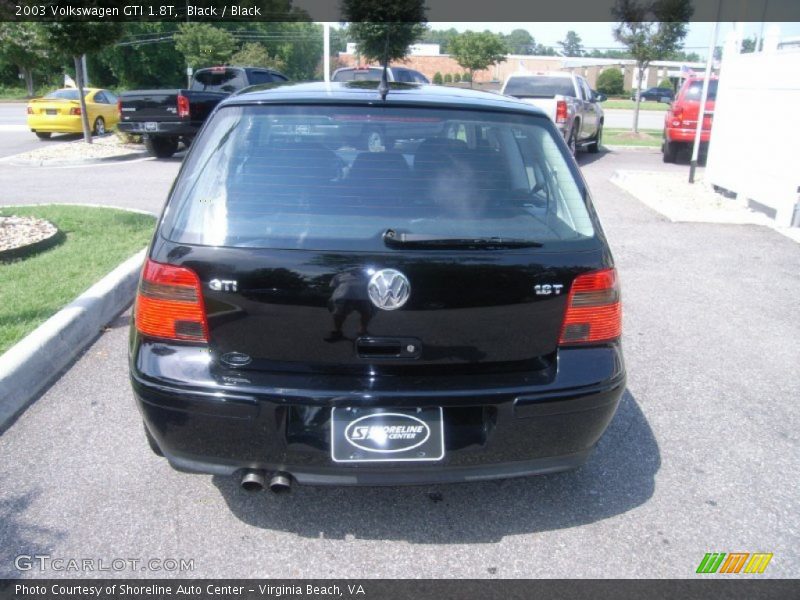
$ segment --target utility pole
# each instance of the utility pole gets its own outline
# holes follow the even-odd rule
[[[323,76],[324,82],[329,83],[330,81],[330,23],[326,21],[323,25],[324,42],[323,47]]]
[[[702,130],[704,119],[712,66],[714,58],[714,52],[716,45],[719,23],[719,7],[721,4],[721,0],[719,0],[717,15],[717,20],[712,31],[710,43],[707,56],[705,74],[702,89],[694,142],[690,164],[689,183],[694,183],[695,173],[699,155],[699,149],[701,141]]]

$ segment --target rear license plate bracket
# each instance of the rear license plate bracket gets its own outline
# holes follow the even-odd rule
[[[443,412],[442,407],[409,409],[385,408],[338,407],[331,410],[331,458],[336,463],[415,462],[436,462],[445,458]]]

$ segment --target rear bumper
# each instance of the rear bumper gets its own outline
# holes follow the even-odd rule
[[[161,122],[157,121],[147,122],[142,121],[126,122],[121,121],[118,125],[119,131],[131,134],[171,137],[193,137],[198,133],[202,125],[202,122]]]
[[[31,131],[38,132],[65,133],[80,133],[83,131],[81,117],[80,115],[69,115],[43,116],[35,115],[27,117],[27,125]]]
[[[692,128],[667,128],[665,131],[665,138],[671,143],[694,143],[696,133],[696,129]],[[711,129],[704,129],[701,133],[701,143],[708,143],[711,136]]]
[[[612,419],[625,386],[625,374],[620,346],[561,350],[551,369],[529,373],[447,377],[392,377],[378,383],[352,377],[252,374],[245,371],[212,372],[203,363],[199,348],[188,348],[164,355],[164,345],[135,342],[131,365],[131,382],[146,425],[173,467],[185,471],[231,475],[243,469],[289,472],[299,483],[321,485],[395,485],[469,481],[548,473],[576,468],[584,462]],[[445,426],[445,459],[430,463],[334,463],[330,454],[330,408],[348,406],[395,408],[443,406]]]

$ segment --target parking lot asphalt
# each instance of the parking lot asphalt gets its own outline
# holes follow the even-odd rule
[[[763,577],[797,577],[800,572],[800,498],[799,494],[800,384],[795,372],[800,359],[798,310],[800,247],[771,230],[755,226],[670,223],[608,181],[617,168],[687,170],[685,166],[662,164],[656,152],[616,152],[581,156],[581,162],[617,262],[623,287],[625,351],[629,386],[617,415],[586,466],[574,472],[507,481],[403,488],[295,488],[290,495],[246,494],[229,478],[177,473],[148,450],[127,381],[126,350],[128,314],[119,317],[65,374],[0,437],[0,577],[157,576],[242,577],[692,577],[705,552],[770,552],[775,554]],[[100,169],[75,169],[45,176],[27,192],[38,201],[83,182],[83,200],[159,208],[178,163],[147,161]],[[194,571],[64,572],[14,569],[14,559],[20,554],[70,558],[193,559]],[[11,181],[0,167],[0,187],[6,204]],[[10,190],[16,202],[23,191]]]

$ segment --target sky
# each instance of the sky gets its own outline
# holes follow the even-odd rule
[[[557,42],[564,39],[567,31],[574,29],[582,39],[583,46],[590,49],[597,47],[602,49],[622,47],[613,38],[612,29],[613,23],[605,22],[539,22],[485,23],[429,22],[431,29],[448,29],[453,27],[460,31],[469,30],[488,30],[499,33],[507,33],[519,28],[528,30],[537,42],[549,46],[556,46]],[[692,22],[689,27],[689,32],[685,40],[685,51],[696,52],[702,57],[706,54],[714,24],[706,22]],[[782,37],[791,36],[800,36],[800,23],[778,23]],[[734,23],[720,23],[717,45],[723,45],[726,34],[734,29]],[[744,23],[744,37],[751,37],[759,33],[761,23]],[[770,23],[766,23],[764,27],[765,32]]]

